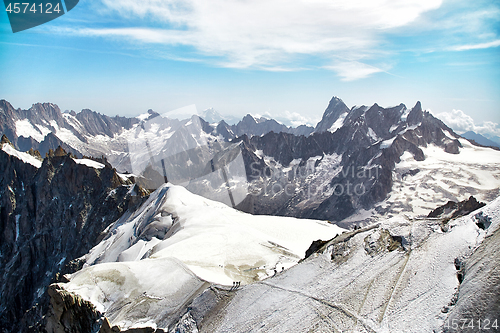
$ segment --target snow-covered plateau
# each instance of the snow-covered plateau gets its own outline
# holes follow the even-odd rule
[[[68,277],[69,283],[63,285],[64,290],[77,294],[91,303],[109,319],[111,324],[126,329],[147,325],[154,327],[167,328],[178,319],[179,312],[185,309],[185,305],[212,284],[223,286],[241,286],[265,279],[298,263],[314,240],[328,240],[346,230],[326,222],[285,217],[255,216],[237,211],[221,203],[209,200],[193,194],[180,186],[165,184],[155,191],[137,212],[130,216],[125,216],[109,228],[107,237],[86,255],[86,266],[81,270]]]

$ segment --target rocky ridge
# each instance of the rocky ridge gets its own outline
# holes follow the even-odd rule
[[[43,160],[39,168],[23,161],[0,149],[0,208],[0,275],[2,280],[0,290],[0,332],[29,331],[43,321],[42,315],[46,312],[48,304],[47,286],[57,279],[57,273],[61,271],[66,272],[79,266],[71,261],[86,253],[98,240],[100,235],[109,224],[140,202],[145,193],[128,180],[124,180],[109,166],[98,169],[79,164],[59,147]],[[5,137],[2,146],[10,144]]]

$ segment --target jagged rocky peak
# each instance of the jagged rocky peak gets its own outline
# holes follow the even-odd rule
[[[140,121],[136,118],[129,118],[117,116],[113,117],[110,117],[88,109],[84,109],[76,115],[76,119],[80,122],[88,134],[95,136],[98,135],[103,135],[107,136],[112,137],[116,134],[120,133],[124,129],[130,129],[135,124]],[[153,116],[153,113],[150,113],[151,117]]]
[[[225,140],[229,140],[228,141],[236,137],[230,125],[229,125],[223,120],[221,120],[217,125],[215,130],[215,134],[219,134],[223,136]]]
[[[402,114],[406,110],[406,106],[403,104],[394,107],[386,108],[381,107],[376,103],[367,110],[364,114],[365,119],[368,127],[372,129],[380,138],[385,138],[391,135],[391,130],[400,123]]]
[[[446,204],[439,207],[429,213],[427,217],[436,218],[454,218],[466,215],[476,210],[485,206],[486,204],[482,202],[478,202],[477,199],[472,196],[470,196],[468,200],[460,201],[462,202],[448,201]]]
[[[58,105],[51,103],[37,103],[33,104],[31,108],[27,110],[28,114],[27,113],[28,118],[37,118],[42,119],[48,121],[52,120],[56,120],[56,122],[62,121],[62,113]]]
[[[256,119],[252,115],[248,114],[242,118],[241,123],[246,124],[248,124],[253,125],[258,123]]]
[[[418,100],[415,106],[414,106],[408,115],[407,120],[406,118],[407,123],[411,126],[416,125],[422,122],[423,118],[423,113],[420,100],[419,102]]]
[[[263,117],[257,118],[249,114],[247,114],[238,124],[231,127],[233,132],[238,136],[244,135],[245,134],[253,136],[260,136],[272,132],[278,133],[283,132],[287,133],[291,130],[286,126],[277,122],[276,120],[272,119],[268,119]]]
[[[39,151],[37,150],[32,149],[34,148],[30,148],[30,150],[26,152],[30,155],[35,157],[40,160],[44,160],[43,159]]]
[[[337,97],[333,97],[329,103],[329,104],[323,115],[322,119],[317,125],[314,132],[322,132],[330,130],[334,124],[338,121],[341,116],[349,112],[349,109],[341,99]],[[341,126],[341,124],[337,124],[337,128]]]
[[[64,149],[60,146],[58,146],[54,153],[54,156],[63,156],[67,155],[66,151],[64,151]]]

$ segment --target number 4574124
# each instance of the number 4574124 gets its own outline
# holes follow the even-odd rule
[[[448,329],[456,330],[468,328],[482,330],[498,329],[498,318],[493,321],[489,319],[485,319],[481,320],[481,319],[476,320],[469,318],[463,318],[459,319],[446,320],[444,327]]]
[[[45,3],[45,6],[41,3],[37,5],[36,3],[9,3],[6,9],[7,13],[16,13],[14,14],[23,13],[38,13],[43,14],[61,13],[62,9],[61,10],[58,2],[54,7],[51,3]]]

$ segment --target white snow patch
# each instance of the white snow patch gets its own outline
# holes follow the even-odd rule
[[[401,116],[401,121],[406,121],[407,117],[409,114],[411,110],[406,108],[404,108],[402,113]]]
[[[22,120],[18,120],[15,122],[16,130],[16,134],[18,137],[22,136],[26,138],[27,138],[31,137],[38,142],[44,141],[43,140],[45,136],[41,131],[36,129],[27,118]]]
[[[370,126],[368,129],[368,136],[374,141],[378,141],[379,139],[375,132],[374,131]]]
[[[328,130],[329,131],[333,133],[343,126],[344,122],[345,119],[348,114],[348,112],[342,113],[339,117],[332,125]]]
[[[22,161],[26,163],[28,163],[38,168],[40,168],[42,164],[43,161],[42,161],[31,155],[27,153],[18,151],[9,144],[7,143],[6,143],[2,145],[2,150],[8,154],[16,157]]]
[[[131,313],[140,313],[141,323],[149,326],[160,322],[165,314],[174,313],[202,289],[208,286],[205,281],[231,286],[236,280],[246,285],[273,275],[279,271],[297,264],[314,239],[329,240],[345,230],[334,225],[321,221],[269,216],[255,216],[235,210],[223,204],[194,195],[182,187],[168,184],[159,187],[133,216],[123,217],[110,227],[108,236],[87,254],[85,268],[69,276],[70,282],[63,285],[66,290],[73,292],[90,301],[109,318],[114,318],[111,325],[118,325],[122,328],[138,327],[137,319]]]
[[[263,150],[256,150],[255,153],[255,155],[262,159],[263,157],[264,159],[264,155]]]
[[[144,113],[142,114],[141,114],[135,117],[139,120],[142,121],[143,121],[149,118],[150,114],[148,113]]]
[[[395,139],[396,139],[397,136],[396,136],[392,138],[384,141],[383,140],[380,146],[380,149],[385,149],[390,147]]]
[[[239,291],[221,313],[204,320],[216,319],[217,325],[214,332],[235,332],[249,323],[258,323],[259,327],[273,328],[278,327],[281,332],[305,332],[314,327],[314,331],[365,332],[404,332],[413,333],[441,331],[447,315],[442,310],[449,305],[460,285],[457,276],[454,260],[468,256],[477,248],[487,233],[476,226],[474,218],[475,212],[468,216],[451,221],[447,232],[441,231],[440,221],[428,219],[414,220],[399,216],[382,222],[378,228],[356,234],[341,247],[347,261],[332,262],[332,248],[328,248],[325,253],[311,258],[271,279],[246,287]],[[383,229],[402,238],[404,247],[391,251],[383,249],[368,254],[369,249],[376,248]],[[500,198],[482,209],[492,220],[489,233],[499,227]],[[336,253],[337,259],[342,255]]]
[[[74,128],[78,131],[82,131],[83,129],[83,127],[79,120],[74,116],[68,113],[63,113],[63,116],[68,123]]]
[[[445,134],[445,136],[452,140],[456,140],[456,139],[449,131],[445,130],[441,131]]]
[[[129,173],[127,174],[121,173],[117,173],[120,178],[124,181],[125,181],[133,177],[135,178],[139,177],[137,175]]]
[[[45,136],[52,132],[51,130],[44,126],[36,124],[37,125],[35,125],[42,134],[45,139]]]
[[[489,148],[473,146],[465,140],[459,139],[464,147],[460,149],[460,154],[451,154],[444,152],[442,148],[432,144],[421,148],[425,156],[425,161],[416,161],[410,152],[405,152],[401,157],[401,162],[397,164],[393,176],[393,188],[389,197],[379,206],[384,207],[391,207],[392,213],[408,213],[414,215],[426,215],[432,210],[450,200],[455,201],[466,200],[472,194],[477,200],[489,202],[494,197],[500,194],[500,152]],[[418,169],[417,173],[411,175],[409,171]]]
[[[105,165],[96,161],[88,159],[74,159],[74,161],[78,164],[86,165],[86,166],[97,169],[101,169],[105,167]]]

